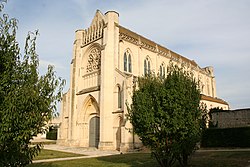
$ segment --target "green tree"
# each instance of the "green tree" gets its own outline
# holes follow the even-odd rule
[[[56,105],[60,98],[65,81],[56,77],[55,72],[52,66],[48,66],[48,70],[45,75],[40,76],[38,72],[39,60],[36,51],[36,38],[39,32],[30,33],[28,34],[23,54],[21,54],[19,45],[16,39],[17,21],[16,19],[10,19],[7,14],[2,14],[3,10],[3,1],[1,1],[0,8],[0,70],[0,149],[0,166],[24,166],[31,162],[33,157],[37,155],[43,145],[38,144],[31,146],[30,142],[33,137],[40,133],[47,131],[43,128],[56,110]]]
[[[132,103],[128,109],[129,113],[128,115],[134,129],[134,131],[139,137],[145,146],[149,147],[151,150],[153,155],[162,167],[171,166],[178,160],[181,166],[187,166],[189,155],[195,150],[197,142],[199,142],[201,133],[201,123],[202,119],[201,115],[202,113],[199,107],[200,99],[200,92],[198,88],[198,84],[193,77],[191,73],[175,66],[171,65],[168,71],[166,78],[162,79],[153,75],[138,78],[137,89],[134,90],[132,98]]]

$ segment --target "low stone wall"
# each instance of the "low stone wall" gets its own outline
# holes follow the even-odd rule
[[[215,127],[222,128],[227,128],[244,127],[250,127],[250,108],[246,109],[228,110],[219,111],[211,113],[212,118],[211,119],[212,122]]]

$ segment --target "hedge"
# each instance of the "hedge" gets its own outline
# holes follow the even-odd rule
[[[46,139],[55,140],[57,140],[57,129],[52,129],[54,130],[49,130],[51,131],[47,132],[46,137]]]
[[[250,127],[242,127],[240,128],[226,128],[222,129],[216,128],[210,128],[205,130],[202,136],[201,146],[204,147],[250,147]]]

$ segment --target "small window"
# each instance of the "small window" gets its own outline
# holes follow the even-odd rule
[[[144,75],[147,75],[147,62],[145,58],[144,63]]]
[[[132,71],[131,60],[131,55],[129,53],[128,58],[128,70],[131,74]]]
[[[151,73],[150,62],[148,58],[147,57],[144,61],[144,74],[145,76],[150,74]]]
[[[124,71],[127,71],[127,56],[125,52],[124,55]]]
[[[165,78],[165,66],[163,62],[160,66],[160,76],[161,78]]]
[[[150,66],[150,61],[148,61],[148,73],[149,75],[151,71]]]
[[[163,72],[162,71],[162,64],[160,67],[160,77],[161,77]]]
[[[118,102],[118,108],[121,108],[122,106],[121,92],[121,90],[119,86],[118,88],[118,100],[117,98]]]
[[[165,65],[163,68],[163,78],[165,78]]]

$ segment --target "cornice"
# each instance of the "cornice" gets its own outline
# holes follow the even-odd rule
[[[100,86],[96,86],[92,87],[85,89],[82,90],[75,94],[77,95],[81,95],[87,93],[94,92],[95,91],[99,91],[100,90]]]
[[[210,75],[209,74],[205,69],[200,67],[194,60],[191,60],[171,50],[167,49],[167,48],[156,43],[134,32],[126,28],[119,25],[119,39],[122,40],[126,41],[153,52],[165,57],[167,57],[171,60],[178,63],[183,64],[185,64],[193,70],[197,70],[200,72],[201,72],[206,75]]]

